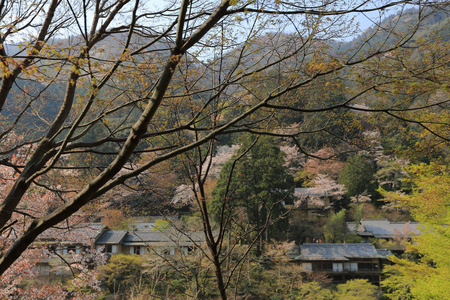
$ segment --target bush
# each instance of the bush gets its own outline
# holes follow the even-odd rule
[[[133,291],[133,286],[137,285],[142,280],[142,272],[144,268],[144,260],[139,255],[127,255],[119,254],[111,257],[109,261],[100,271],[99,278],[102,282],[102,285],[108,289],[110,293],[117,294]]]
[[[369,300],[377,300],[377,288],[365,279],[355,279],[353,280],[348,280],[345,284],[341,284],[337,286],[337,290],[334,294],[334,299],[341,300],[358,300],[362,299]]]

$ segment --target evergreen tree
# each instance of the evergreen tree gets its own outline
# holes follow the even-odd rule
[[[279,220],[285,212],[284,203],[292,202],[293,190],[293,177],[287,173],[283,153],[271,137],[260,137],[254,142],[251,136],[245,136],[242,140],[240,150],[222,169],[217,185],[213,192],[213,198],[211,202],[211,208],[219,223],[223,223],[228,216],[237,223],[244,224],[247,229],[254,228],[256,232],[264,232],[263,236],[266,240],[275,237],[279,237],[287,226],[287,220]],[[267,223],[267,228],[263,230]]]
[[[346,188],[348,196],[357,196],[363,193],[363,192],[372,188],[372,181],[374,177],[374,170],[371,164],[362,156],[358,155],[354,155],[348,159],[347,163],[340,174],[339,179],[339,183],[344,184]]]
[[[330,243],[338,243],[343,242],[347,229],[345,217],[346,212],[345,208],[338,213],[331,215],[328,219],[326,224],[324,227],[324,232],[325,242]]]

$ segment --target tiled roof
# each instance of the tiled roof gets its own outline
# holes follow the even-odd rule
[[[362,219],[361,222],[364,230],[359,232],[360,235],[368,236],[372,236],[376,238],[391,238],[397,235],[402,234],[420,234],[420,232],[417,228],[418,222],[391,222],[386,219]]]
[[[348,231],[352,232],[356,232],[358,228],[359,224],[358,226],[355,222],[347,222],[346,225],[347,223],[347,227]]]
[[[38,241],[56,241],[59,243],[78,243],[79,240],[91,239],[95,239],[101,232],[104,227],[101,223],[82,223],[78,224],[74,224],[67,228],[63,228],[59,229],[53,228],[45,231],[39,236]]]
[[[131,217],[131,223],[137,224],[138,223],[154,223],[158,220],[165,220],[167,219],[173,221],[177,220],[180,218],[177,216],[134,216],[136,217]]]
[[[136,232],[129,232],[123,240],[123,245],[152,245],[159,244],[183,246],[189,246],[193,244],[193,242],[200,243],[204,242],[204,236],[201,232],[182,233],[175,231],[166,231],[162,232],[156,231],[138,231]]]
[[[100,245],[111,244],[120,244],[127,233],[127,231],[125,230],[106,230],[100,234],[95,243]]]
[[[377,253],[385,257],[391,256],[393,255],[391,251],[387,249],[377,249]]]
[[[379,254],[375,248],[372,244],[360,243],[313,243],[309,244],[304,244],[300,246],[300,255],[294,259],[298,260],[307,261],[317,260],[340,261],[344,261],[349,260],[353,258],[386,258],[386,256]]]
[[[137,245],[165,245],[188,246],[193,245],[193,242],[202,243],[204,240],[204,235],[200,232],[192,232],[183,234],[179,232],[170,230],[162,232],[156,231],[139,231],[113,230],[109,230],[103,232],[96,241],[96,244],[101,245],[110,244]]]

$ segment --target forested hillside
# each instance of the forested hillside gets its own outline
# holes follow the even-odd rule
[[[303,299],[319,296],[323,299],[375,298],[383,296],[369,282],[354,280],[334,285],[326,274],[310,272],[291,261],[299,258],[298,247],[306,243],[359,243],[364,240],[357,232],[362,219],[424,223],[419,239],[403,232],[390,241],[367,240],[379,249],[395,249],[407,255],[393,259],[401,268],[388,268],[383,287],[384,296],[395,299],[446,295],[449,264],[433,244],[422,246],[434,238],[448,244],[448,160],[450,133],[449,110],[449,58],[450,19],[446,2],[365,2],[326,1],[322,3],[290,1],[172,1],[154,5],[131,0],[109,1],[10,0],[0,3],[0,275],[0,298],[52,299],[56,297],[88,299],[116,293],[126,297],[170,298]],[[134,231],[130,224],[133,216],[163,215],[167,219],[155,225],[156,230],[175,229],[194,244],[177,258],[168,258],[166,250],[145,259],[118,256],[106,263],[113,246],[95,247],[80,254],[80,246],[90,248],[95,239],[89,224],[100,222],[122,235]],[[68,248],[68,242],[76,243],[71,263],[65,262],[73,277],[50,286],[31,279],[43,261],[64,257],[54,249],[59,246]],[[416,268],[432,274],[425,281],[410,274]],[[360,31],[356,17],[366,19],[372,26]],[[194,241],[186,232],[202,233],[203,242]],[[133,248],[132,254],[140,253],[140,248]]]

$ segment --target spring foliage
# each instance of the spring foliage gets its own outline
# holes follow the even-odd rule
[[[446,299],[450,293],[450,228],[447,224],[450,224],[450,176],[448,166],[433,164],[427,165],[423,164],[413,166],[408,169],[414,188],[410,195],[402,195],[391,192],[384,192],[386,199],[395,199],[401,205],[410,209],[413,217],[420,222],[422,234],[413,237],[412,242],[407,245],[407,258],[391,257],[395,265],[386,267],[385,272],[387,276],[382,284],[388,291],[387,296],[391,299]]]

